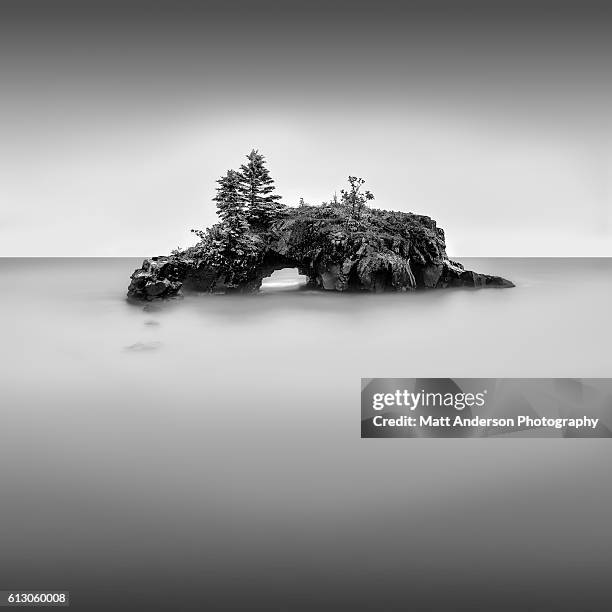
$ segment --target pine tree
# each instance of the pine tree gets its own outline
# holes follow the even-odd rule
[[[280,196],[272,193],[275,189],[274,182],[265,166],[265,158],[255,149],[247,156],[248,162],[240,167],[241,180],[240,189],[241,197],[247,208],[247,215],[249,220],[253,225],[266,227],[281,215],[285,207],[280,202]]]
[[[222,222],[223,228],[228,240],[228,246],[232,246],[249,230],[243,199],[240,192],[241,184],[241,174],[233,170],[228,170],[227,174],[216,181],[219,185],[216,196],[212,199],[217,203],[217,208],[218,214]]]

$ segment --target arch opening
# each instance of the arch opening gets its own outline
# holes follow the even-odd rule
[[[287,267],[274,270],[269,276],[263,279],[261,286],[260,291],[266,293],[271,293],[291,291],[296,291],[301,289],[307,285],[308,277],[299,273],[297,267]]]

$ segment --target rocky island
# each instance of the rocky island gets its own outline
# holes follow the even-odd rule
[[[331,291],[407,291],[422,288],[467,287],[514,287],[513,283],[501,277],[476,273],[449,259],[446,252],[444,231],[431,218],[417,214],[376,209],[366,204],[374,199],[370,191],[362,191],[364,180],[350,176],[348,188],[330,201],[317,206],[306,205],[302,200],[296,208],[281,204],[261,154],[253,150],[239,171],[231,170],[220,179],[215,199],[221,221],[205,231],[192,230],[201,238],[196,245],[167,255],[149,258],[132,274],[127,297],[137,300],[152,300],[177,296],[184,290],[214,293],[252,293],[258,291],[264,278],[283,268],[294,268],[307,277],[309,286]]]

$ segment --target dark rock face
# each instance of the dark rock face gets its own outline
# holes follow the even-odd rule
[[[247,255],[221,255],[214,240],[205,241],[184,251],[145,260],[141,268],[132,274],[127,296],[134,299],[151,300],[176,296],[182,289],[218,293],[239,292],[246,293],[257,292],[263,279],[279,268],[297,268],[299,273],[308,276],[310,286],[332,291],[406,291],[418,288],[455,287],[514,287],[513,283],[500,277],[480,274],[465,270],[461,264],[451,261],[446,254],[444,233],[431,218],[415,214],[368,209],[359,220],[351,219],[337,206],[302,206],[297,208],[287,208],[285,214],[268,229],[253,232],[248,236],[251,250]]]

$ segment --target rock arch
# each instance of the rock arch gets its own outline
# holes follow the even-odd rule
[[[203,244],[167,256],[153,257],[144,261],[142,266],[132,274],[127,296],[133,299],[148,300],[176,296],[182,289],[218,293],[252,293],[258,291],[264,279],[276,270],[290,267],[307,277],[311,286],[332,291],[408,291],[420,288],[459,286],[478,287],[510,287],[515,286],[506,279],[465,270],[462,265],[449,259],[445,249],[444,233],[430,217],[408,213],[369,209],[362,219],[349,225],[344,209],[330,206],[302,206],[286,210],[284,216],[267,229],[251,232],[252,243],[258,245],[256,252],[247,258],[234,257],[229,260],[216,257],[211,245]]]

